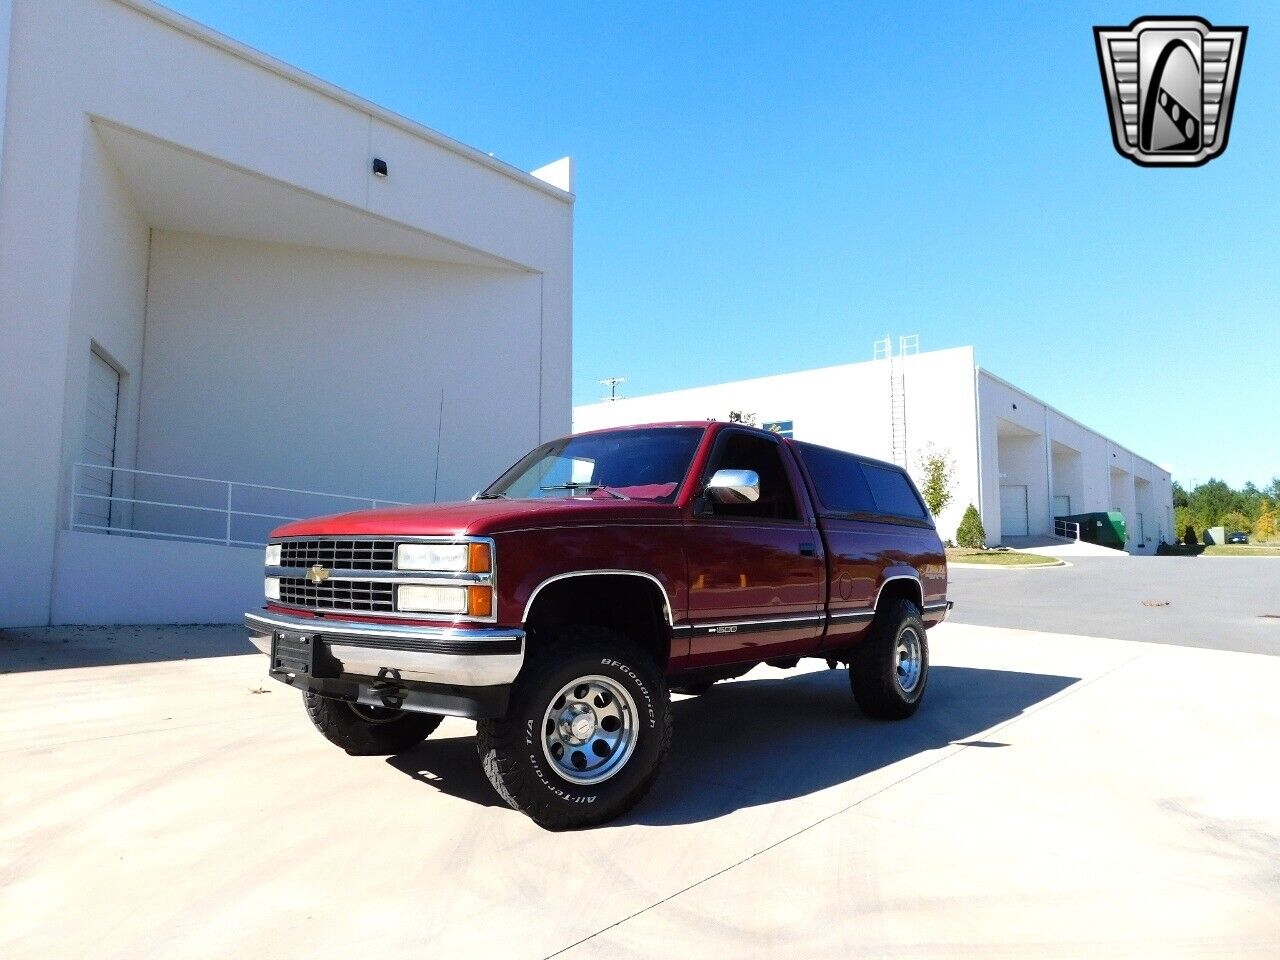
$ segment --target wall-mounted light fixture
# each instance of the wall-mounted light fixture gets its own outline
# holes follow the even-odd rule
[[[388,164],[384,159],[378,158],[374,158],[372,162],[372,171],[373,175],[384,178],[388,176]]]

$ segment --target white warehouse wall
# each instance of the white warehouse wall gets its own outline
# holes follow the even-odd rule
[[[954,463],[952,503],[936,519],[940,536],[951,540],[969,503],[979,507],[990,545],[1001,544],[1001,483],[1027,486],[1028,535],[1042,537],[1053,533],[1052,491],[1069,491],[1074,513],[1121,508],[1126,514],[1134,540],[1130,552],[1153,552],[1161,537],[1171,539],[1171,477],[1166,471],[975,365],[972,347],[917,353],[903,358],[908,467],[919,483],[921,456],[930,443]],[[731,410],[755,413],[758,423],[793,420],[795,438],[891,460],[891,438],[889,361],[879,360],[579,406],[574,411],[575,430],[670,420],[727,419]],[[1053,476],[1052,451],[1054,441],[1080,453],[1058,480]],[[1138,546],[1138,509],[1142,509],[1146,543]],[[1112,467],[1125,472],[1113,495]],[[1134,490],[1140,480],[1150,485]]]
[[[522,273],[157,231],[153,240],[138,461],[142,469],[414,502],[464,498],[499,475],[517,455],[538,444],[539,277]],[[477,342],[486,344],[482,370],[467,356]],[[475,443],[475,425],[484,424],[484,443]]]
[[[0,568],[0,627],[46,624],[52,615],[56,540],[67,522],[66,479],[82,444],[89,349],[95,342],[124,373],[116,463],[127,466],[142,451],[149,467],[177,473],[166,458],[205,465],[210,475],[289,483],[301,471],[351,493],[420,500],[425,456],[433,461],[442,383],[446,387],[440,495],[467,494],[472,476],[489,476],[538,439],[564,433],[570,425],[572,195],[219,35],[145,0],[0,0],[0,283],[0,327],[7,335],[0,370],[0,479],[0,554],[21,560]],[[190,375],[192,388],[245,387],[244,371],[227,365],[254,360],[250,343],[218,341],[230,320],[262,316],[275,365],[289,360],[278,333],[300,316],[280,307],[285,292],[275,289],[272,310],[257,312],[209,282],[203,309],[178,290],[152,291],[169,313],[152,332],[146,295],[152,235],[214,235],[233,243],[308,244],[344,251],[334,269],[350,283],[333,301],[338,316],[357,318],[356,289],[366,290],[365,342],[311,320],[377,380],[376,397],[387,398],[381,373],[404,378],[410,367],[375,342],[380,331],[405,333],[413,312],[403,297],[440,297],[419,315],[446,331],[419,332],[439,353],[419,363],[406,397],[415,420],[402,433],[385,432],[376,457],[354,432],[350,445],[377,461],[404,464],[404,475],[363,473],[272,459],[262,421],[234,454],[223,430],[209,441],[179,428],[202,429],[189,398],[166,390],[165,378]],[[265,251],[262,266],[315,263],[307,255]],[[509,401],[499,412],[485,373],[498,369]],[[182,342],[172,327],[185,319],[214,327]],[[222,348],[221,364],[206,356],[204,370],[189,362],[195,350]],[[388,160],[390,177],[371,176],[374,154]],[[427,392],[436,397],[433,416],[424,422]],[[394,289],[375,294],[370,286],[385,279]],[[314,439],[317,427],[305,425],[293,433]],[[191,176],[196,166],[224,177]],[[492,347],[500,317],[503,347]],[[354,430],[352,418],[329,422]]]
[[[1005,482],[1028,483],[1030,534],[1035,537],[1053,533],[1051,493],[1070,493],[1072,513],[1120,510],[1125,513],[1131,539],[1129,553],[1153,553],[1161,538],[1171,541],[1172,481],[1170,473],[985,370],[977,371],[982,473],[981,513],[990,544],[1000,544],[1001,516],[1000,489],[1003,472]],[[1134,484],[1135,477],[1150,483],[1150,501],[1155,522],[1146,517],[1146,543],[1139,543]],[[1080,454],[1078,463],[1070,465],[1071,476],[1054,478],[1054,441]],[[1030,443],[1006,445],[1003,458],[999,435],[1001,420],[1031,434]],[[1124,471],[1122,482],[1113,486],[1112,469]]]
[[[0,0],[0,181],[3,177],[3,154],[4,150],[10,51],[12,8],[12,0]]]
[[[574,410],[574,429],[581,431],[617,425],[672,420],[724,420],[734,410],[755,412],[758,423],[792,420],[795,438],[884,459],[891,459],[889,362],[884,359],[580,406]],[[952,537],[968,502],[977,502],[978,482],[973,352],[970,346],[911,355],[902,359],[908,430],[909,467],[914,477],[919,475],[919,459],[928,441],[947,453],[955,465],[953,502],[937,520],[942,537]]]

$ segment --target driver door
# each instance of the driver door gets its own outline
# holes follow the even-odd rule
[[[760,497],[753,503],[719,504],[704,494],[696,498],[685,528],[685,546],[689,575],[690,666],[695,668],[748,660],[805,655],[815,650],[822,635],[825,597],[825,564],[819,532],[805,504],[795,496],[801,480],[790,457],[777,440],[753,432],[729,429],[719,434],[700,487],[719,469],[751,470],[760,477]]]

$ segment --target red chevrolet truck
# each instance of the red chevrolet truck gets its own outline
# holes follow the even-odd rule
[[[270,676],[303,691],[308,714],[323,736],[352,754],[395,754],[421,743],[447,715],[476,719],[479,758],[496,791],[511,806],[551,829],[586,827],[611,820],[638,804],[657,776],[673,735],[670,692],[698,694],[761,663],[790,668],[807,656],[846,666],[856,704],[872,718],[905,719],[919,708],[930,672],[926,630],[944,620],[950,607],[945,554],[932,520],[910,477],[898,466],[733,424],[685,421],[572,435],[537,447],[470,502],[378,509],[292,523],[275,531],[266,550],[265,608],[245,615],[252,641],[270,660]]]

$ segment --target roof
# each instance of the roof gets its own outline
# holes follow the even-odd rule
[[[518,182],[571,205],[574,195],[512,165],[499,160],[415,121],[387,109],[236,40],[150,0],[113,0],[118,3],[195,39],[220,49],[250,63],[362,112]]]

